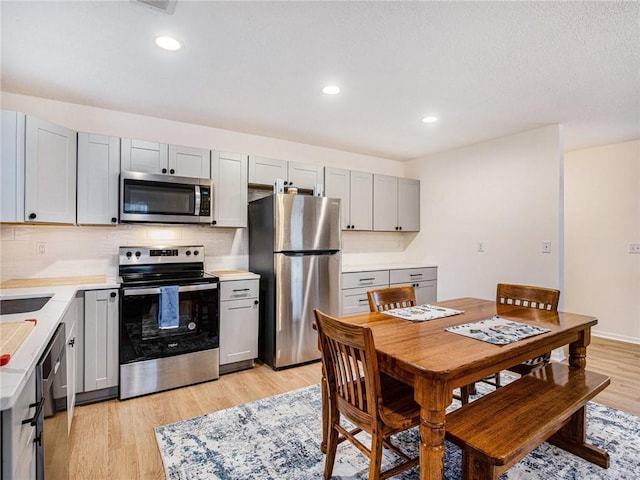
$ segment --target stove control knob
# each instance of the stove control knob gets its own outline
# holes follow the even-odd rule
[[[140,251],[136,251],[135,254],[135,255],[138,259],[141,255],[141,252]]]
[[[188,250],[184,253],[188,256],[192,255],[191,254],[191,251],[189,250]]]
[[[200,252],[197,250],[196,250],[193,252],[195,256],[199,255]]]
[[[126,256],[129,260],[130,259],[132,255],[133,254],[129,251],[126,252]]]

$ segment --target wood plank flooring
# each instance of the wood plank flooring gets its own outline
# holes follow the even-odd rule
[[[317,383],[320,379],[320,362],[308,365],[276,372],[264,365],[257,365],[254,369],[225,375],[216,381],[124,401],[112,400],[76,408],[71,435],[70,480],[105,480],[164,479],[164,471],[156,442],[153,427],[201,415]],[[593,337],[587,354],[588,369],[611,376],[611,385],[594,399],[601,403],[640,416],[640,346]]]

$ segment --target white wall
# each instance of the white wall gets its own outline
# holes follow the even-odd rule
[[[588,313],[598,317],[599,323],[593,330],[593,334],[640,344],[640,255],[629,254],[629,243],[640,243],[640,140],[571,152],[565,155],[566,254],[565,308],[569,311]]]
[[[530,284],[562,289],[561,221],[562,211],[561,193],[562,161],[561,126],[554,125],[407,162],[405,175],[421,179],[421,230],[405,253],[414,260],[438,265],[438,300],[467,296],[494,299],[496,284],[500,282]],[[542,241],[552,241],[551,253],[542,253]],[[485,243],[484,254],[477,251],[478,240]]]

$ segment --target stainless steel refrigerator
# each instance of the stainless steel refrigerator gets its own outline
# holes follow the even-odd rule
[[[306,363],[320,358],[316,332],[313,328],[313,309],[317,308],[331,315],[340,315],[341,252],[340,199],[304,195],[275,194],[249,203],[249,270],[261,274],[260,289],[260,309],[259,354],[261,360],[275,369]]]

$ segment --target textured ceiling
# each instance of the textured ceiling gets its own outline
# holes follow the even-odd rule
[[[126,1],[42,2],[1,0],[1,88],[5,91],[141,114],[323,146],[397,160],[404,160],[554,123],[565,124],[565,146],[568,150],[640,138],[640,2],[211,2],[179,1],[172,16]],[[167,33],[180,39],[186,47],[180,52],[164,52],[153,45],[153,37]],[[339,84],[343,91],[333,98],[320,93],[326,83]],[[441,120],[435,124],[422,124],[420,119],[431,113]]]

